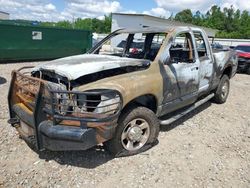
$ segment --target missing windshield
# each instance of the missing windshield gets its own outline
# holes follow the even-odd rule
[[[101,42],[95,46],[93,50],[91,50],[91,53],[103,55],[109,55],[123,57],[139,59],[145,59],[153,61],[157,55],[166,35],[166,33],[122,33],[118,34],[111,34],[111,37],[108,37]]]

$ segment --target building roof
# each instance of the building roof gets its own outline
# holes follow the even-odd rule
[[[166,33],[176,30],[180,31],[192,29],[193,30],[199,30],[200,32],[200,28],[195,27],[183,26],[166,26],[152,27],[148,26],[150,27],[138,28],[134,29],[128,28],[122,28],[117,31],[117,33]]]
[[[172,28],[178,26],[185,26],[189,27],[202,28],[209,36],[214,37],[216,32],[218,31],[218,30],[205,27],[203,27],[191,24],[181,22],[177,21],[168,20],[164,18],[153,16],[145,14],[136,14],[120,13],[112,13],[112,17],[113,15],[130,16],[136,17],[134,16],[138,17],[145,17],[143,18],[147,19],[163,22],[167,24],[168,25],[172,26]]]
[[[140,14],[134,13],[136,14],[124,13],[112,13],[112,15],[120,15],[133,16],[139,16],[148,17],[155,18],[159,19],[166,20],[165,18],[159,17],[154,16],[145,14]]]

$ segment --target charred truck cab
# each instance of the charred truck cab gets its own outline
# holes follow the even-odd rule
[[[161,28],[145,28],[138,30],[121,29],[114,32],[100,42],[86,54],[59,59],[33,67],[24,67],[12,72],[12,80],[10,86],[8,99],[10,116],[9,123],[16,128],[22,138],[33,145],[39,150],[47,149],[52,151],[67,150],[85,150],[99,144],[103,144],[116,156],[121,156],[137,154],[151,147],[155,142],[158,136],[160,124],[167,125],[211,99],[219,103],[224,103],[228,97],[230,84],[229,80],[234,76],[237,66],[237,57],[233,51],[221,51],[213,52],[208,41],[206,34],[201,29],[185,27]]]

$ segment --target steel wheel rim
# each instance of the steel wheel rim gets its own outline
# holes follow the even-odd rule
[[[121,141],[122,145],[126,150],[130,151],[134,151],[139,149],[143,147],[147,142],[149,138],[150,132],[150,127],[147,121],[143,119],[139,118],[135,118],[137,119],[134,119],[127,124],[123,130],[121,136]]]
[[[226,98],[228,94],[229,84],[228,82],[225,82],[222,87],[221,93],[221,97],[224,98]]]

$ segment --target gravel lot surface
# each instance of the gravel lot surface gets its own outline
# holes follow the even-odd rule
[[[250,75],[237,74],[231,81],[231,90],[227,103],[219,105],[208,102],[184,118],[170,126],[161,127],[161,131],[159,137],[159,143],[151,149],[139,155],[123,158],[113,158],[105,151],[100,146],[87,151],[67,152],[48,152],[37,153],[30,149],[24,141],[19,139],[15,129],[7,124],[8,115],[7,98],[11,70],[26,65],[38,64],[36,63],[11,63],[7,64],[0,64],[0,176],[0,187],[96,187],[250,187]]]

